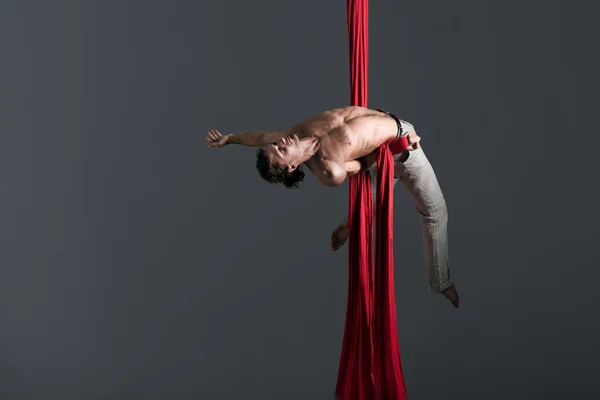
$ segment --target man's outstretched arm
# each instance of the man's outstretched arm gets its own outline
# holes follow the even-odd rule
[[[252,147],[261,147],[274,142],[288,135],[288,131],[252,131],[240,134],[231,134],[223,135],[217,130],[209,130],[206,138],[209,147],[214,147],[219,148],[229,144],[237,144]]]

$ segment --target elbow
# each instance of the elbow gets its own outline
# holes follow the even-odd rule
[[[348,175],[346,171],[335,170],[333,171],[326,171],[324,175],[321,179],[322,183],[323,183],[327,186],[332,187],[340,186],[344,181]]]
[[[328,179],[324,182],[326,186],[331,187],[335,187],[339,186],[344,182],[344,178],[335,178],[333,179]]]

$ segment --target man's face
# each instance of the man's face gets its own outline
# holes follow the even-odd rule
[[[265,149],[272,163],[285,167],[291,172],[297,168],[297,160],[301,157],[302,153],[299,147],[299,138],[295,135],[284,137],[277,141],[266,146]]]

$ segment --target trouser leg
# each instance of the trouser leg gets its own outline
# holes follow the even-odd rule
[[[394,186],[399,179],[409,192],[415,203],[421,222],[426,271],[429,287],[432,292],[441,292],[450,286],[452,282],[450,277],[448,247],[448,237],[447,232],[448,214],[445,200],[433,169],[421,146],[419,149],[394,156],[395,162],[395,173]],[[376,193],[376,184],[372,184],[373,197]],[[376,177],[376,167],[371,171],[372,177]]]

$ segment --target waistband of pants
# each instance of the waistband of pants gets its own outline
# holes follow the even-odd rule
[[[404,133],[404,127],[405,125],[409,126],[410,124],[405,123],[396,115],[382,109],[377,109],[377,111],[383,112],[391,117],[395,120],[398,127],[398,132],[395,139],[390,140],[388,143],[389,148],[393,156],[394,155],[401,154],[408,146],[408,138],[402,136]]]
[[[388,115],[393,118],[396,122],[398,129],[397,138],[400,138],[404,132],[402,122],[398,116],[387,111],[382,109],[377,109],[377,111],[382,112]]]

